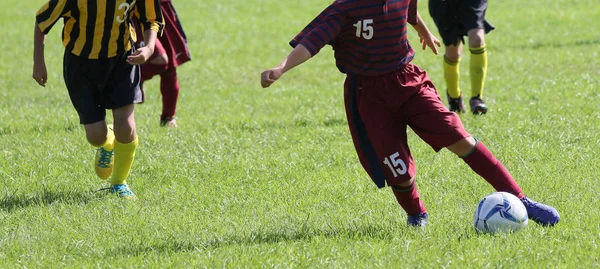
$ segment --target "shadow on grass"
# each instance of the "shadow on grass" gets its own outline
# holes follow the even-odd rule
[[[32,195],[10,195],[0,199],[0,209],[10,212],[22,208],[37,206],[47,206],[55,203],[78,204],[85,204],[96,197],[92,193],[82,192],[77,190],[57,191],[43,190],[43,193]]]
[[[265,230],[255,231],[245,235],[233,235],[214,238],[204,241],[194,241],[184,238],[166,238],[157,243],[152,244],[142,241],[136,242],[132,242],[129,247],[116,249],[107,254],[111,256],[136,255],[142,255],[146,253],[170,253],[200,251],[208,250],[233,245],[254,245],[304,241],[308,242],[316,238],[336,238],[357,240],[364,239],[379,239],[383,240],[393,238],[402,237],[406,234],[412,233],[414,229],[403,229],[399,234],[397,230],[391,231],[389,227],[369,226],[356,226],[350,227],[333,228],[317,230],[313,229],[307,229],[295,231],[291,230]]]

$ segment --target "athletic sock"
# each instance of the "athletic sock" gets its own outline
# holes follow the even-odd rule
[[[178,81],[176,70],[175,68],[170,68],[160,74],[161,79],[160,86],[163,106],[162,109],[161,119],[172,117],[175,115],[178,98],[179,91],[180,87]]]
[[[417,188],[416,181],[412,181],[414,182],[409,186],[403,187],[405,186],[390,186],[398,202],[408,215],[413,216],[417,215],[420,213],[425,213],[426,211],[422,201],[420,200]]]
[[[460,65],[460,57],[457,62],[452,62],[444,56],[443,66],[444,72],[444,77],[447,87],[448,94],[453,98],[457,98],[460,96],[461,92],[459,84],[459,77],[460,73],[459,69]]]
[[[520,198],[524,197],[522,190],[503,165],[485,146],[482,142],[478,141],[477,142],[473,150],[465,156],[460,157],[471,167],[471,169],[482,177],[498,191],[508,192],[515,195]]]
[[[114,151],[114,165],[112,177],[110,178],[109,182],[114,185],[117,184],[122,184],[126,183],[126,180],[129,175],[134,158],[136,149],[138,145],[138,138],[136,137],[134,141],[124,144],[119,142],[115,140]]]
[[[487,71],[488,61],[487,53],[485,43],[482,47],[476,48],[469,48],[471,54],[470,61],[470,69],[471,91],[471,97],[482,96]]]

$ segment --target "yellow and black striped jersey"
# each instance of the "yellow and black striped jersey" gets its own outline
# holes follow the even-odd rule
[[[36,16],[37,27],[46,35],[57,21],[62,17],[64,24],[62,38],[65,48],[73,54],[91,59],[108,58],[119,55],[131,49],[131,25],[128,18],[133,14],[144,25],[144,29],[152,29],[161,34],[164,26],[162,14],[160,8],[160,0],[50,0],[37,11]]]

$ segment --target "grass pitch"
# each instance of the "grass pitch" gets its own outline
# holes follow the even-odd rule
[[[102,186],[92,169],[94,149],[88,145],[62,80],[61,22],[54,27],[45,47],[50,82],[42,89],[31,78],[34,13],[44,1],[7,0],[0,21],[3,40],[0,44],[0,143],[0,268],[68,267],[133,268],[199,267],[216,268],[482,268],[486,267],[547,268],[600,268],[599,164],[600,140],[600,41],[597,29],[600,8],[594,1],[550,0],[527,2],[512,0],[490,2],[487,18],[498,28],[486,37],[490,64],[484,96],[491,110],[484,116],[462,115],[467,130],[486,143],[532,198],[557,207],[563,220],[553,229],[532,224],[516,234],[491,236],[475,234],[471,220],[478,200],[494,190],[447,150],[436,154],[410,131],[409,138],[418,167],[419,186],[430,215],[430,225],[423,230],[406,227],[406,217],[389,189],[377,190],[358,163],[345,120],[342,91],[343,75],[336,71],[329,47],[268,89],[259,88],[259,73],[276,64],[291,50],[286,43],[330,2],[257,0],[223,2],[182,0],[174,1],[188,36],[194,60],[178,69],[182,89],[178,109],[179,129],[159,128],[161,104],[157,78],[146,85],[149,100],[135,109],[140,143],[129,184],[140,199],[134,204],[94,192]],[[426,70],[443,92],[442,57],[418,50],[414,62]],[[468,52],[463,58],[461,88],[468,94]],[[420,11],[431,30],[438,34],[429,16],[426,1],[420,1]],[[409,30],[412,45],[418,47],[415,31]]]

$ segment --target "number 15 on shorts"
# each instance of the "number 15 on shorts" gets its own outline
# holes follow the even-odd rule
[[[384,159],[383,163],[389,167],[395,177],[406,174],[407,170],[407,166],[403,160],[398,158],[401,155],[397,152]]]

